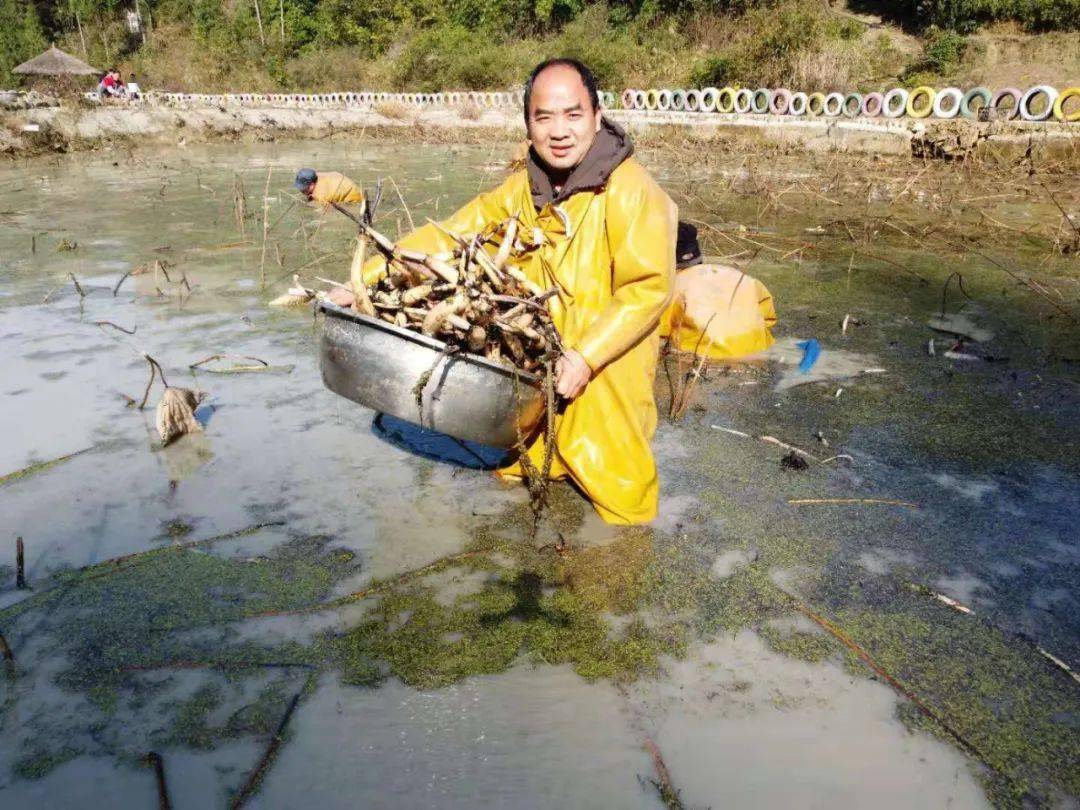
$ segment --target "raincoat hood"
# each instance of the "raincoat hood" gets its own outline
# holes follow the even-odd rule
[[[534,149],[530,147],[526,164],[532,198],[537,210],[549,203],[560,203],[579,191],[603,187],[614,170],[633,154],[634,148],[630,137],[618,124],[602,116],[600,128],[593,143],[581,163],[573,169],[561,188],[556,192],[545,165]]]

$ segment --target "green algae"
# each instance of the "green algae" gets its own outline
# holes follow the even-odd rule
[[[14,771],[17,776],[30,780],[36,780],[42,778],[56,768],[77,757],[84,753],[81,749],[71,746],[63,746],[53,750],[41,748],[36,748],[26,753],[17,760],[14,766]]]
[[[407,683],[424,689],[444,686],[470,676],[502,672],[522,657],[544,664],[570,663],[582,677],[627,680],[656,671],[661,654],[679,654],[686,646],[685,632],[676,622],[648,628],[643,621],[632,621],[618,632],[607,623],[601,611],[626,612],[633,606],[633,587],[604,589],[595,576],[584,576],[582,563],[576,560],[565,565],[553,561],[536,569],[505,567],[487,579],[478,592],[458,597],[450,607],[440,603],[434,590],[421,584],[384,595],[369,619],[343,636],[340,653],[350,662],[348,672],[359,671],[361,679],[375,678],[374,659],[386,662],[390,671]],[[606,549],[589,556],[617,560],[617,552]],[[617,582],[625,584],[635,579],[630,565]],[[534,556],[530,550],[521,549],[522,557]],[[640,544],[640,539],[630,538],[629,545]],[[641,565],[638,578],[645,573]]]
[[[787,656],[812,663],[818,663],[831,657],[839,651],[840,646],[834,639],[821,633],[798,631],[785,631],[769,626],[764,626],[757,631],[771,649]]]

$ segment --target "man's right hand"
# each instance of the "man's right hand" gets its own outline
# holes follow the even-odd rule
[[[333,287],[326,296],[329,302],[341,307],[352,307],[354,300],[353,293],[349,289],[342,287]]]

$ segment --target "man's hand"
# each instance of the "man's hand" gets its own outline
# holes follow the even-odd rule
[[[352,291],[343,287],[334,287],[328,293],[326,297],[329,302],[338,306],[347,308],[353,306],[354,297]]]
[[[556,381],[555,388],[557,393],[568,400],[576,399],[584,390],[594,374],[592,370],[581,354],[574,350],[568,350],[556,361],[555,368]]]

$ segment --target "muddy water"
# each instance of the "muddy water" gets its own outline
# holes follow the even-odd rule
[[[367,184],[391,170],[409,209],[387,185],[380,220],[388,232],[448,211],[500,177],[503,148],[316,143],[95,155],[8,167],[0,177],[1,474],[84,450],[58,465],[0,485],[1,544],[25,538],[31,593],[14,589],[13,553],[0,558],[0,628],[16,653],[16,676],[3,682],[0,796],[5,806],[151,805],[156,791],[142,754],[162,753],[174,807],[226,806],[246,782],[291,705],[286,742],[272,760],[250,806],[662,807],[649,745],[655,743],[686,806],[979,806],[1031,794],[1056,803],[1075,793],[1080,710],[1075,683],[1037,650],[1079,663],[1076,331],[1059,312],[987,261],[880,229],[864,244],[843,233],[886,208],[908,227],[948,216],[928,200],[856,177],[836,207],[801,189],[765,207],[771,193],[822,176],[814,166],[729,162],[691,167],[658,153],[644,156],[718,255],[732,254],[772,289],[780,315],[777,346],[756,363],[709,370],[682,422],[661,424],[656,446],[664,487],[661,518],[646,535],[605,528],[570,491],[557,489],[552,523],[580,549],[568,563],[528,544],[524,492],[499,483],[466,451],[399,426],[373,425],[372,414],[323,390],[314,360],[316,333],[310,312],[267,309],[292,275],[341,277],[350,235],[344,221],[290,206],[290,176],[299,166],[334,167]],[[151,409],[135,409],[149,378],[143,352],[161,361],[170,384],[204,390],[203,433],[158,449]],[[994,256],[1033,273],[1065,307],[1077,304],[1077,261],[1034,238],[992,246]],[[959,269],[970,301],[955,293],[948,305],[994,335],[968,347],[929,329],[946,277]],[[338,609],[288,615],[468,549],[481,556]],[[968,744],[917,712],[789,600],[827,618]],[[1001,199],[993,214],[1016,223],[1055,223],[1053,205]],[[188,367],[214,353],[262,359],[267,371],[221,375]],[[811,453],[807,472],[785,471],[765,434]],[[801,376],[797,341],[813,337],[824,347],[817,366]],[[155,548],[132,569],[76,569]],[[263,189],[270,168],[267,241],[262,236]],[[166,268],[124,279],[124,273],[158,259]],[[656,389],[662,411],[671,396],[663,373]],[[934,593],[960,601],[974,616],[948,608]],[[898,503],[789,503],[868,498]],[[188,549],[179,545],[251,530]],[[237,220],[239,181],[248,215]]]

